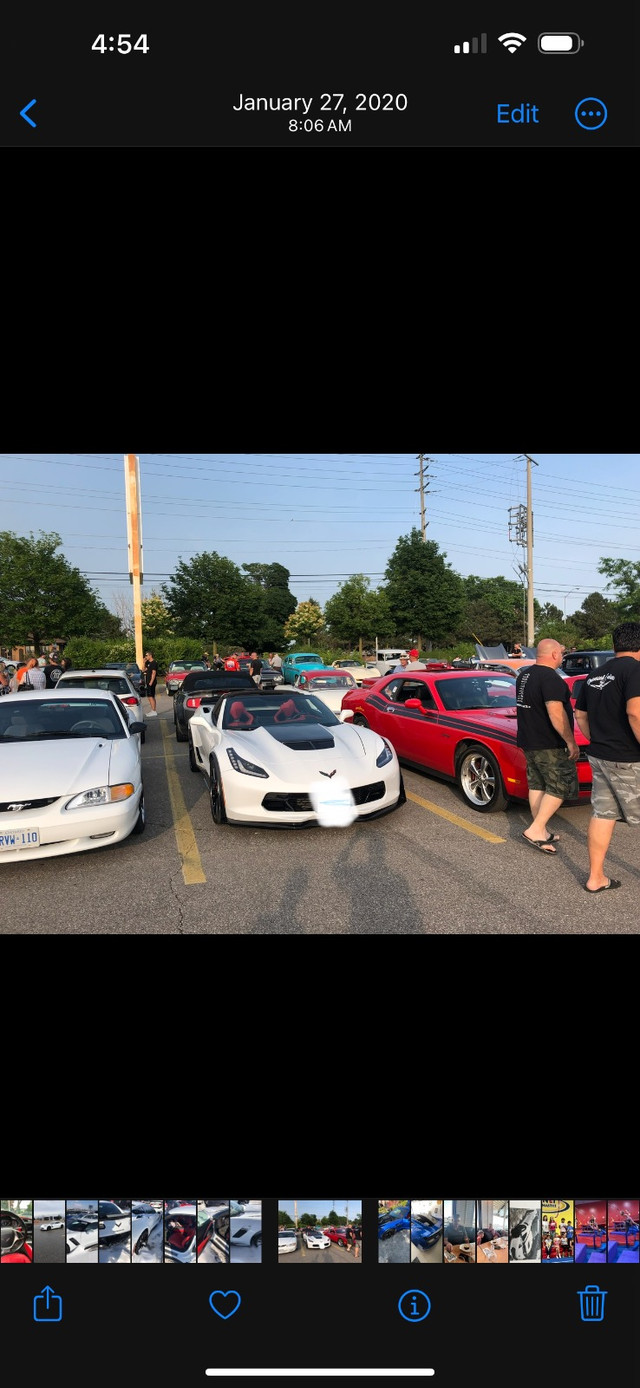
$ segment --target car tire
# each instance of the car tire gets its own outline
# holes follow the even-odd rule
[[[174,715],[174,721],[175,733],[177,742],[181,742],[183,743],[187,741],[187,732],[182,730],[179,726],[177,720]]]
[[[397,808],[406,803],[407,797],[403,777],[401,772],[400,777],[400,791],[397,803]]]
[[[143,793],[140,800],[138,817],[132,831],[132,834],[140,834],[144,831],[146,820],[144,801],[144,793]]]
[[[456,772],[457,782],[467,804],[481,813],[488,813],[505,809],[508,802],[504,789],[499,765],[495,757],[486,747],[479,744],[474,744],[468,747],[457,763]]]
[[[261,1234],[255,1234],[250,1241],[250,1246],[255,1247],[261,1247],[262,1239]]]
[[[354,725],[361,726],[367,728],[371,727],[365,718],[365,717],[359,714],[356,714],[353,719]]]
[[[219,826],[225,824],[227,820],[223,789],[218,762],[215,757],[211,757],[210,764],[209,793],[212,818],[215,824]]]
[[[143,1230],[140,1235],[133,1251],[136,1254],[140,1254],[144,1246],[148,1244],[149,1230]]]
[[[141,733],[141,745],[144,745],[146,740],[146,732]]]
[[[188,736],[189,756],[189,767],[191,772],[198,774],[200,769],[195,757],[195,754],[193,746],[192,739]]]

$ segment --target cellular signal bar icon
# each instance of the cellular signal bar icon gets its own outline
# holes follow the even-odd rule
[[[453,50],[455,54],[476,54],[479,52],[483,54],[487,54],[487,33],[482,33],[479,41],[477,37],[473,37],[471,41],[465,41],[461,44],[455,44]]]

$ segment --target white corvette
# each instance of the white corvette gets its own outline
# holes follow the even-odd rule
[[[118,699],[108,691],[57,688],[49,691],[34,691],[5,696],[0,701],[0,861],[14,862],[83,851],[114,843],[144,829],[144,811],[140,743],[143,724],[129,722]]]
[[[391,744],[372,730],[341,722],[318,696],[285,689],[225,696],[211,704],[203,703],[189,722],[189,759],[191,770],[207,777],[213,821],[219,825],[228,822],[265,825],[318,823],[335,825],[375,817],[397,808],[406,798],[397,756]]]

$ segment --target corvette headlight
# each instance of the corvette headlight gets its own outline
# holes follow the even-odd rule
[[[233,748],[228,748],[227,752],[231,765],[235,771],[250,775],[264,778],[268,778],[268,773],[262,768],[241,757]]]
[[[393,752],[389,743],[384,739],[382,739],[384,743],[384,747],[382,751],[376,759],[376,764],[379,768],[385,765],[393,758]]]
[[[65,809],[84,808],[129,799],[135,792],[135,787],[131,782],[118,785],[98,787],[79,794],[74,797],[65,805]]]

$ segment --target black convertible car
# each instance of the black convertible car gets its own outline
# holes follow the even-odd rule
[[[224,694],[251,690],[255,693],[256,685],[250,674],[236,672],[195,670],[186,675],[173,700],[173,713],[176,738],[178,742],[187,742],[187,729],[189,720],[202,702],[212,702]]]

